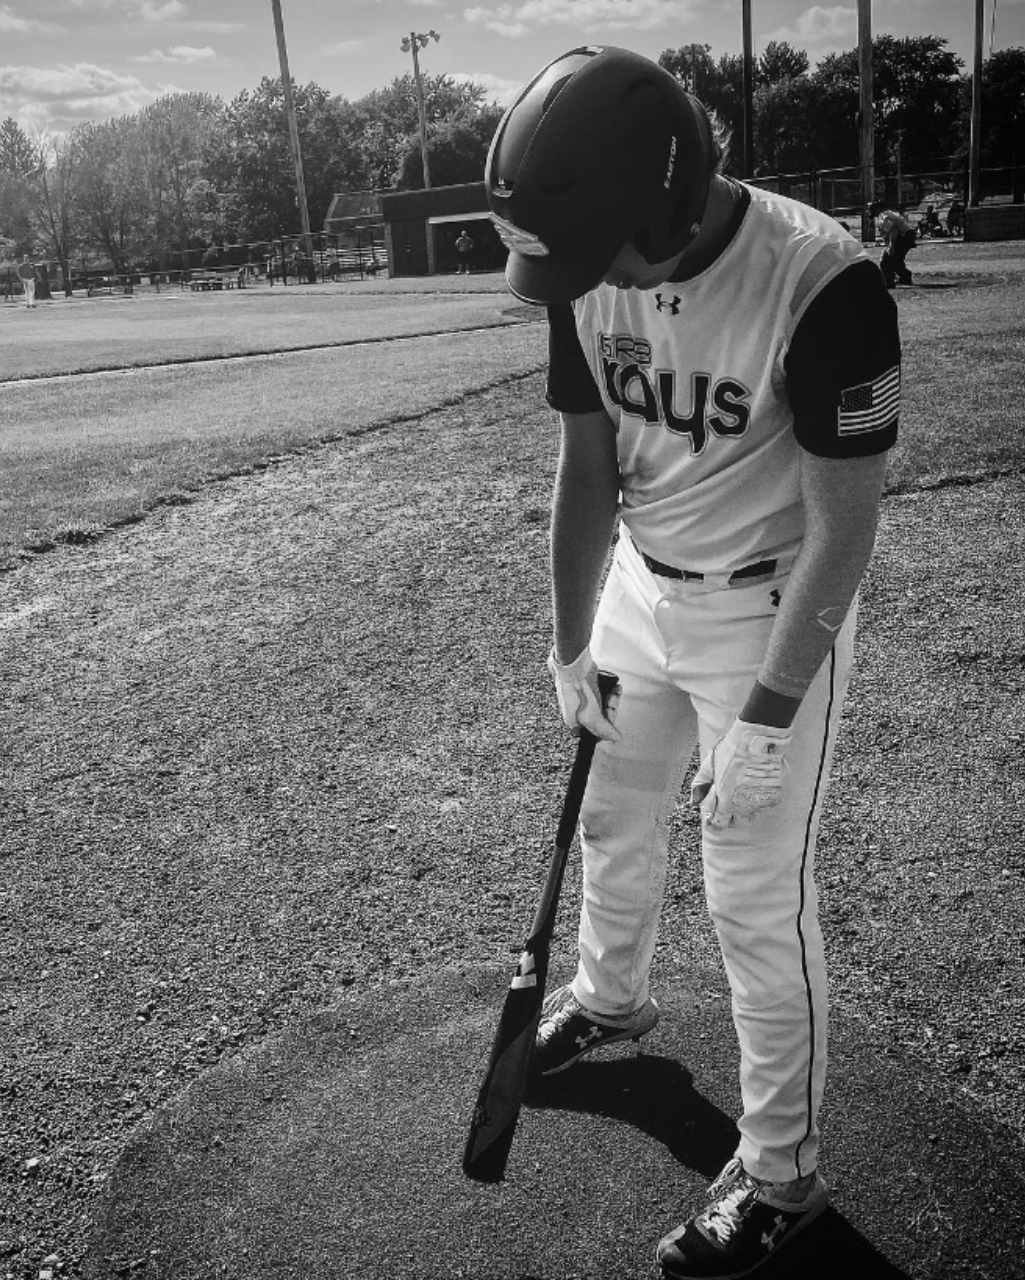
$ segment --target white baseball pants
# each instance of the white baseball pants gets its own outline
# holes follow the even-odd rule
[[[574,995],[598,1015],[625,1015],[645,1003],[666,877],[667,821],[696,744],[703,756],[732,723],[758,675],[787,572],[734,586],[678,581],[652,575],[624,531],[596,615],[591,647],[598,664],[618,674],[623,691],[615,718],[623,741],[598,745],[581,819],[584,890]],[[730,984],[741,1059],[742,1114],[738,1154],[753,1177],[784,1182],[816,1169],[818,1141],[817,1118],[826,1068],[827,994],[813,867],[816,834],[852,655],[856,604],[802,704],[793,728],[783,802],[747,824],[721,829],[701,827],[705,892]]]

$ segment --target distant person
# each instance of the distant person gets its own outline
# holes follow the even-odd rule
[[[457,269],[457,274],[470,274],[470,264],[469,260],[475,243],[464,227],[455,243],[456,250],[459,255],[459,263]]]
[[[925,233],[931,236],[943,236],[945,232],[937,212],[934,205],[930,204],[927,207],[923,217],[923,226]]]
[[[25,256],[17,269],[17,273],[22,283],[25,303],[27,307],[31,308],[35,306],[36,284],[35,268]]]
[[[892,290],[896,284],[911,285],[914,281],[906,263],[906,255],[917,243],[915,232],[907,218],[897,211],[886,208],[884,203],[877,201],[871,205],[870,212],[876,220],[876,230],[885,245],[880,264],[887,287]]]
[[[948,234],[952,236],[962,234],[964,230],[964,205],[960,199],[954,199],[951,204],[948,211],[947,226]]]

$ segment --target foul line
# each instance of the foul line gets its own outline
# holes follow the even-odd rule
[[[329,343],[318,343],[280,349],[276,348],[222,356],[201,355],[141,365],[115,366],[53,374],[32,375],[0,381],[0,391],[16,387],[48,385],[75,380],[137,375],[158,371],[173,371],[200,365],[229,365],[254,361],[270,361],[297,355],[406,342],[464,334],[486,333],[541,323],[546,318],[542,316],[539,320],[517,319],[495,324],[440,331],[425,331],[404,335],[391,335],[374,338],[347,340]]]

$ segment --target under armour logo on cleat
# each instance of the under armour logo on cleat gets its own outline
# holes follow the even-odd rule
[[[664,299],[661,293],[656,293],[655,298],[658,312],[669,309],[674,317],[679,314],[681,298],[675,294],[672,300]]]
[[[587,1036],[579,1036],[574,1039],[579,1048],[584,1049],[590,1044],[597,1040],[601,1039],[602,1032],[599,1026],[592,1024],[591,1028]]]
[[[785,1232],[787,1225],[785,1218],[781,1215],[777,1215],[773,1223],[773,1228],[771,1233],[763,1233],[761,1239],[762,1244],[770,1251],[775,1247],[778,1242],[778,1238]]]

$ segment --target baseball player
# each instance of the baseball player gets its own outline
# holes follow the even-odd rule
[[[870,213],[876,221],[876,230],[885,245],[880,264],[887,287],[893,289],[897,284],[912,285],[913,278],[906,264],[907,253],[917,245],[917,236],[909,220],[897,211],[887,208],[883,202],[875,202],[870,207]]]
[[[547,398],[562,420],[551,534],[554,644],[548,661],[566,725],[591,729],[600,739],[581,819],[584,882],[576,977],[546,1000],[536,1044],[536,1066],[543,1075],[561,1071],[598,1046],[645,1034],[659,1019],[648,985],[666,873],[667,819],[696,746],[700,762],[689,792],[700,813],[705,888],[733,995],[743,1108],[736,1154],[712,1186],[705,1206],[662,1240],[657,1253],[663,1274],[676,1280],[747,1275],[826,1207],[827,1189],[818,1171],[818,1117],[826,1064],[826,987],[813,872],[816,832],[852,656],[857,591],[873,547],[886,455],[897,433],[900,353],[894,306],[877,268],[857,241],[817,210],[723,176],[720,138],[703,106],[657,65],[625,50],[587,46],[556,59],[529,84],[503,118],[488,156],[486,183],[492,215],[509,252],[507,282],[520,299],[549,306],[550,353]],[[620,675],[620,696],[604,715],[595,684],[599,664]]]
[[[22,260],[16,271],[23,286],[24,302],[26,307],[31,308],[35,306],[36,280],[35,269],[27,257]]]

